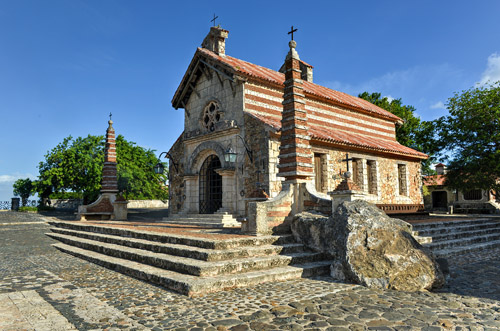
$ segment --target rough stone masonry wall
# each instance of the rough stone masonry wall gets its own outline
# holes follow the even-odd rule
[[[249,158],[245,156],[244,171],[243,179],[244,183],[245,196],[249,196],[253,191],[257,189],[257,183],[261,183],[261,188],[270,196],[270,183],[269,178],[270,174],[270,170],[276,170],[275,165],[270,164],[269,135],[269,129],[260,121],[251,115],[245,114],[244,118],[245,124],[245,139],[253,154],[254,162],[250,162]]]
[[[360,162],[358,165],[358,171],[362,172],[362,179],[364,184],[361,188],[367,195],[367,200],[374,203],[383,204],[423,204],[423,199],[421,189],[420,161],[410,161],[372,154],[348,151],[350,156],[356,159]],[[340,183],[342,179],[341,175],[346,171],[346,163],[341,161],[345,157],[346,151],[322,146],[315,146],[313,142],[313,149],[315,153],[324,155],[321,159],[323,164],[323,170],[328,172],[323,175],[323,184],[327,191],[333,191]],[[406,165],[406,173],[407,195],[399,195],[398,163]],[[270,195],[274,196],[281,190],[281,178],[272,175],[274,170],[270,169]],[[368,189],[368,179],[369,181],[367,161],[372,161],[375,165],[372,169],[374,176],[372,176],[375,181],[371,186],[376,188],[376,194],[369,194]],[[269,139],[269,155],[276,155],[279,151],[279,140]],[[269,167],[273,166],[271,162]]]
[[[185,162],[178,162],[177,166],[179,171],[177,173],[173,164],[170,168],[169,189],[169,209],[171,214],[176,214],[180,211],[184,204],[185,188],[184,179],[183,179],[185,172]],[[174,160],[183,160],[184,156],[184,149],[182,135],[173,145],[169,152]]]
[[[220,122],[227,120],[235,121],[240,127],[243,123],[243,92],[242,84],[234,84],[235,92],[231,89],[230,82],[224,79],[221,83],[214,72],[212,72],[212,77],[201,76],[195,86],[197,93],[192,93],[186,105],[186,109],[184,131],[190,137],[206,133],[206,129],[202,128],[202,113],[206,105],[211,101],[217,101],[220,106],[220,113],[221,115]]]

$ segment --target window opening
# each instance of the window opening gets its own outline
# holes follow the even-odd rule
[[[210,132],[215,131],[215,124],[220,121],[222,117],[222,113],[220,110],[219,104],[215,101],[210,101],[206,106],[204,109],[202,116],[202,126]]]

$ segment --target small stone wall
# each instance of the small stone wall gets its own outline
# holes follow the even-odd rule
[[[332,202],[331,198],[327,195],[316,191],[311,183],[307,183],[305,186],[306,190],[302,190],[303,206],[303,210],[309,212],[313,211],[318,212],[325,215],[332,215]]]
[[[79,206],[83,204],[83,200],[79,199],[50,199],[50,206],[58,210],[77,210]],[[169,206],[168,201],[156,200],[128,200],[128,208],[168,208]]]
[[[54,208],[58,210],[77,210],[79,206],[83,204],[83,200],[81,199],[49,199],[49,206]]]
[[[266,201],[258,202],[248,202],[248,220],[242,224],[242,232],[251,235],[262,235],[283,233],[290,232],[290,224],[293,219],[294,215],[303,211],[313,211],[328,215],[332,214],[332,202],[329,197],[315,191],[312,183],[285,183],[281,192],[274,198]]]
[[[274,198],[267,201],[259,202],[248,202],[248,220],[242,223],[242,233],[253,235],[266,235],[275,233],[288,232],[290,229],[289,225],[287,221],[291,221],[291,217],[293,217],[292,208],[292,203],[294,200],[294,187],[289,184],[285,184],[280,194]]]
[[[156,200],[128,200],[128,206],[127,206],[129,209],[134,208],[167,208],[170,206],[169,205],[168,201]]]

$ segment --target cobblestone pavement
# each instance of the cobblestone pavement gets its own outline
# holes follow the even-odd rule
[[[54,241],[43,234],[50,229],[37,214],[0,212],[0,330],[171,330],[423,330],[500,330],[500,249],[466,254],[450,259],[450,277],[447,287],[437,292],[408,293],[392,291],[371,290],[360,286],[333,282],[326,277],[262,284],[258,286],[211,294],[196,298],[189,298],[112,271],[60,252],[49,245]]]

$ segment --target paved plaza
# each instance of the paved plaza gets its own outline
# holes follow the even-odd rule
[[[0,212],[0,330],[252,330],[500,330],[500,249],[464,254],[449,260],[450,276],[447,286],[437,292],[406,293],[402,292],[374,290],[355,285],[335,282],[327,277],[262,284],[258,286],[210,294],[202,297],[190,298],[115,272],[60,252],[51,246],[55,241],[44,235],[49,229],[45,216],[35,214]]]

